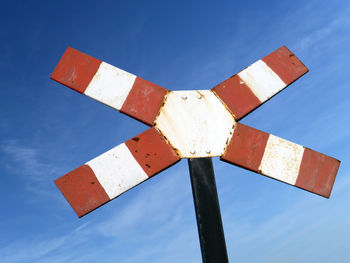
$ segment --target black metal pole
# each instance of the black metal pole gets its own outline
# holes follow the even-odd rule
[[[211,158],[195,158],[193,159],[188,159],[193,195],[195,207],[199,236],[202,255],[203,263],[229,263],[228,259],[224,234],[218,198],[212,160]]]

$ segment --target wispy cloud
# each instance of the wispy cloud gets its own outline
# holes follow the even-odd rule
[[[336,31],[342,28],[348,27],[350,24],[350,22],[348,18],[350,13],[350,8],[349,10],[348,8],[341,11],[340,15],[337,16],[337,17],[326,24],[321,25],[320,27],[309,32],[308,31],[308,35],[303,38],[296,43],[293,48],[297,50],[302,50],[307,49],[311,47],[317,43],[323,40],[331,35],[334,35]]]
[[[53,260],[53,262],[84,262],[85,254],[77,255],[80,249],[94,251],[98,257],[103,249],[107,254],[123,249],[120,245],[125,242],[125,249],[132,250],[130,256],[123,253],[117,253],[116,258],[120,257],[121,262],[146,262],[148,257],[150,262],[162,262],[172,253],[174,257],[179,253],[179,249],[183,246],[189,247],[198,246],[196,238],[196,228],[188,224],[189,216],[185,213],[192,207],[190,188],[180,190],[182,186],[184,177],[179,176],[179,172],[172,169],[167,175],[154,181],[150,184],[144,185],[143,190],[139,192],[135,192],[132,198],[126,205],[97,222],[88,221],[78,228],[72,229],[71,233],[50,238],[43,236],[39,239],[16,242],[0,249],[3,261],[12,263],[33,261],[46,262],[43,260]],[[110,240],[104,246],[96,247],[96,239]],[[183,259],[192,255],[184,253]],[[194,211],[189,218],[194,220]],[[83,248],[77,247],[84,242]],[[145,245],[141,247],[136,245],[141,243]],[[153,260],[156,254],[158,260]],[[189,196],[190,202],[185,201]],[[22,253],[15,253],[18,249]],[[91,254],[89,258],[95,256]]]
[[[337,182],[340,187],[336,187],[333,191],[332,197],[337,199],[328,200],[315,196],[305,199],[305,195],[298,196],[298,198],[293,200],[289,199],[284,202],[285,207],[278,214],[272,214],[266,219],[262,220],[258,217],[260,213],[251,213],[243,219],[236,217],[232,211],[229,216],[232,220],[225,223],[225,230],[228,244],[233,248],[230,252],[232,259],[236,259],[239,262],[270,262],[298,262],[302,261],[313,262],[320,262],[320,255],[323,254],[328,258],[328,252],[336,249],[339,244],[344,244],[345,240],[340,234],[347,223],[350,215],[346,208],[348,205],[349,194],[347,190],[350,186],[350,177],[346,174]],[[323,244],[325,231],[328,239],[338,239],[338,243],[331,243],[327,242],[327,249],[323,251],[318,251]],[[266,203],[259,209],[263,210],[266,209],[265,213],[269,213],[270,207],[278,204],[274,202],[269,205]],[[254,254],[247,259],[244,252],[251,254],[254,250]],[[340,257],[336,256],[335,262],[340,262]],[[244,208],[240,211],[236,210],[236,213],[243,213]],[[261,198],[268,200],[267,196],[262,195]],[[259,200],[253,200],[256,204]]]
[[[39,237],[13,242],[4,247],[0,248],[1,262],[11,263],[28,262],[61,262],[59,263],[68,262],[72,262],[75,256],[76,256],[74,250],[79,250],[79,246],[87,240],[84,230],[88,225],[87,223],[71,231],[71,233],[54,237],[47,237],[43,234]],[[64,251],[70,251],[70,253],[64,253]]]
[[[183,177],[178,176],[174,171],[168,176],[151,185],[146,185],[145,190],[134,194],[133,198],[122,209],[111,214],[105,214],[103,219],[98,222],[88,221],[79,227],[72,229],[71,233],[50,238],[44,236],[40,239],[16,242],[0,249],[3,262],[9,262],[13,263],[33,261],[38,262],[85,262],[100,258],[102,254],[107,259],[114,259],[119,262],[133,263],[138,262],[153,262],[158,263],[165,262],[172,258],[179,262],[197,262],[200,258],[199,243],[192,204],[192,200],[185,200],[191,195],[187,189],[179,195],[177,187],[182,186]],[[310,246],[307,251],[302,252],[305,258],[317,249],[320,241],[310,239],[327,226],[328,222],[341,227],[343,219],[336,216],[333,212],[346,207],[349,194],[346,190],[350,185],[350,179],[345,179],[340,183],[344,186],[338,189],[332,194],[337,196],[337,203],[327,203],[319,198],[298,199],[286,206],[278,214],[271,214],[270,218],[259,223],[255,223],[257,214],[248,213],[246,217],[240,217],[244,210],[257,203],[256,198],[246,202],[246,206],[235,206],[233,210],[228,208],[230,214],[224,216],[231,219],[225,222],[225,232],[231,258],[244,262],[264,256],[266,262],[294,262],[293,257],[301,249],[299,244],[304,240],[306,246]],[[244,257],[245,253],[251,253],[255,251],[255,256]],[[101,244],[97,245],[96,240],[103,240]],[[151,191],[159,187],[160,191]],[[298,263],[299,257],[294,257]]]
[[[22,182],[24,189],[33,194],[27,200],[28,202],[35,201],[40,197],[38,200],[45,200],[48,198],[53,199],[57,199],[57,195],[50,191],[51,187],[47,186],[52,183],[52,179],[62,172],[58,165],[51,162],[40,148],[28,146],[20,143],[20,141],[12,139],[14,140],[8,140],[0,142],[0,151],[3,155],[4,168],[8,170],[5,175],[11,176],[16,175],[18,179]]]
[[[42,157],[39,149],[22,145],[16,140],[8,140],[0,144],[1,151],[7,155],[7,167],[21,174],[26,176],[30,176],[31,179],[40,181],[41,180],[46,180],[48,174],[51,174],[57,171],[55,167],[42,161]]]
[[[136,238],[151,239],[155,232],[150,233],[150,230],[164,228],[168,222],[178,221],[183,219],[183,212],[188,204],[185,202],[181,202],[186,198],[186,194],[190,196],[190,188],[179,191],[182,184],[180,174],[172,168],[165,176],[165,174],[159,175],[162,178],[154,178],[142,185],[143,189],[137,193],[133,192],[133,199],[129,200],[127,206],[124,206],[107,220],[98,226],[97,227],[101,234],[108,236],[120,236],[120,233],[133,233]],[[183,205],[177,206],[174,210],[175,205],[183,203]],[[141,228],[143,232],[139,232]],[[142,225],[143,227],[137,228]]]
[[[5,247],[0,249],[3,262],[23,262],[27,261],[34,259],[38,259],[50,253],[65,244],[66,237],[59,237],[51,239],[43,240],[30,240],[18,242],[13,243]]]

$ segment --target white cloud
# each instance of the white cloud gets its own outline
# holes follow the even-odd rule
[[[317,43],[334,34],[338,29],[343,28],[349,26],[349,9],[344,9],[346,10],[342,10],[341,14],[339,15],[333,20],[308,33],[309,34],[300,40],[298,40],[298,43],[293,47],[297,50],[302,50],[307,49],[311,47]]]
[[[42,155],[43,155],[38,148],[30,147],[20,144],[20,142],[16,140],[8,140],[0,143],[0,150],[6,154],[8,161],[6,165],[9,169],[11,169],[24,176],[29,176],[33,180],[39,180],[37,181],[46,180],[52,174],[57,172],[57,168],[52,165],[43,162],[42,159],[44,159]]]
[[[44,152],[39,148],[35,147],[30,147],[20,143],[18,140],[9,140],[0,142],[0,152],[5,154],[3,159],[4,165],[8,172],[3,176],[11,176],[16,175],[22,184],[18,184],[17,188],[22,191],[22,187],[27,192],[31,193],[25,202],[44,202],[48,200],[58,200],[58,195],[51,190],[53,185],[52,179],[63,173],[61,168],[46,156]]]

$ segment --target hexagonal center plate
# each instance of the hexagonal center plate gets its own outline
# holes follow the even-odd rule
[[[182,158],[191,158],[220,156],[222,155],[232,135],[235,121],[232,115],[215,95],[211,90],[201,90],[191,91],[177,91],[171,92],[166,96],[165,103],[161,109],[159,114],[154,124],[168,140]]]

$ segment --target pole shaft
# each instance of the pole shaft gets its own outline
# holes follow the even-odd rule
[[[212,160],[211,158],[195,158],[193,159],[188,159],[191,181],[198,228],[203,263],[229,263],[228,259],[224,234],[218,198]]]

